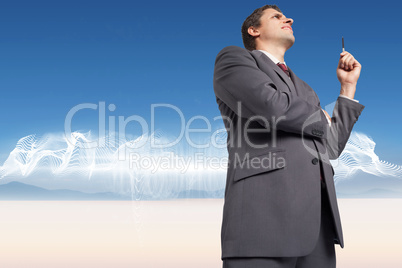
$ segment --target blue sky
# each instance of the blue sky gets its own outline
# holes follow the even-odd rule
[[[168,103],[179,107],[187,119],[199,114],[209,119],[219,115],[212,86],[212,79],[215,56],[224,47],[230,45],[242,46],[240,27],[244,19],[255,9],[267,3],[263,1],[205,1],[201,2],[179,1],[140,1],[71,1],[67,2],[47,1],[15,1],[0,4],[1,51],[0,56],[0,127],[0,165],[4,161],[19,139],[27,135],[63,132],[65,116],[71,108],[81,103],[116,104],[115,112],[108,112],[107,116],[124,116],[139,115],[149,121],[152,103]],[[376,151],[382,159],[402,165],[400,135],[402,128],[399,109],[402,95],[402,79],[400,74],[402,57],[399,13],[402,5],[398,2],[387,0],[373,6],[364,1],[278,1],[269,3],[278,5],[287,16],[295,20],[293,27],[296,40],[295,45],[285,54],[285,61],[296,74],[310,85],[317,93],[323,106],[334,102],[340,91],[335,71],[341,49],[341,37],[345,36],[345,46],[363,66],[355,97],[366,107],[354,129],[372,137],[377,144]],[[96,111],[87,110],[74,117],[73,130],[97,132],[98,118]],[[178,119],[174,111],[159,111],[156,127],[174,135],[177,131]],[[139,125],[134,123],[126,127],[134,134],[138,133]]]

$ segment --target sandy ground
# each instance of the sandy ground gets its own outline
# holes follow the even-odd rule
[[[55,201],[0,201],[0,267],[9,268],[57,268],[61,267],[132,268],[214,268],[222,267],[220,256],[220,227],[222,215],[223,200],[200,199],[174,201],[91,201],[87,202]],[[402,199],[340,199],[339,203],[344,230],[345,248],[341,249],[337,244],[337,268],[402,267]]]

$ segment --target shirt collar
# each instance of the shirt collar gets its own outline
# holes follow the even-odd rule
[[[262,52],[269,57],[275,64],[281,63],[278,59],[271,54],[266,51],[262,50],[257,50]],[[285,61],[284,63],[283,61],[282,63],[286,65]]]

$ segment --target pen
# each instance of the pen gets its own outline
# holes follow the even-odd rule
[[[344,38],[342,35],[342,51],[344,52],[345,51],[344,44]]]

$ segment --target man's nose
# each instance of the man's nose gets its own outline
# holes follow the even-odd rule
[[[285,23],[289,23],[291,26],[293,23],[293,19],[289,18],[286,18],[284,22]]]

